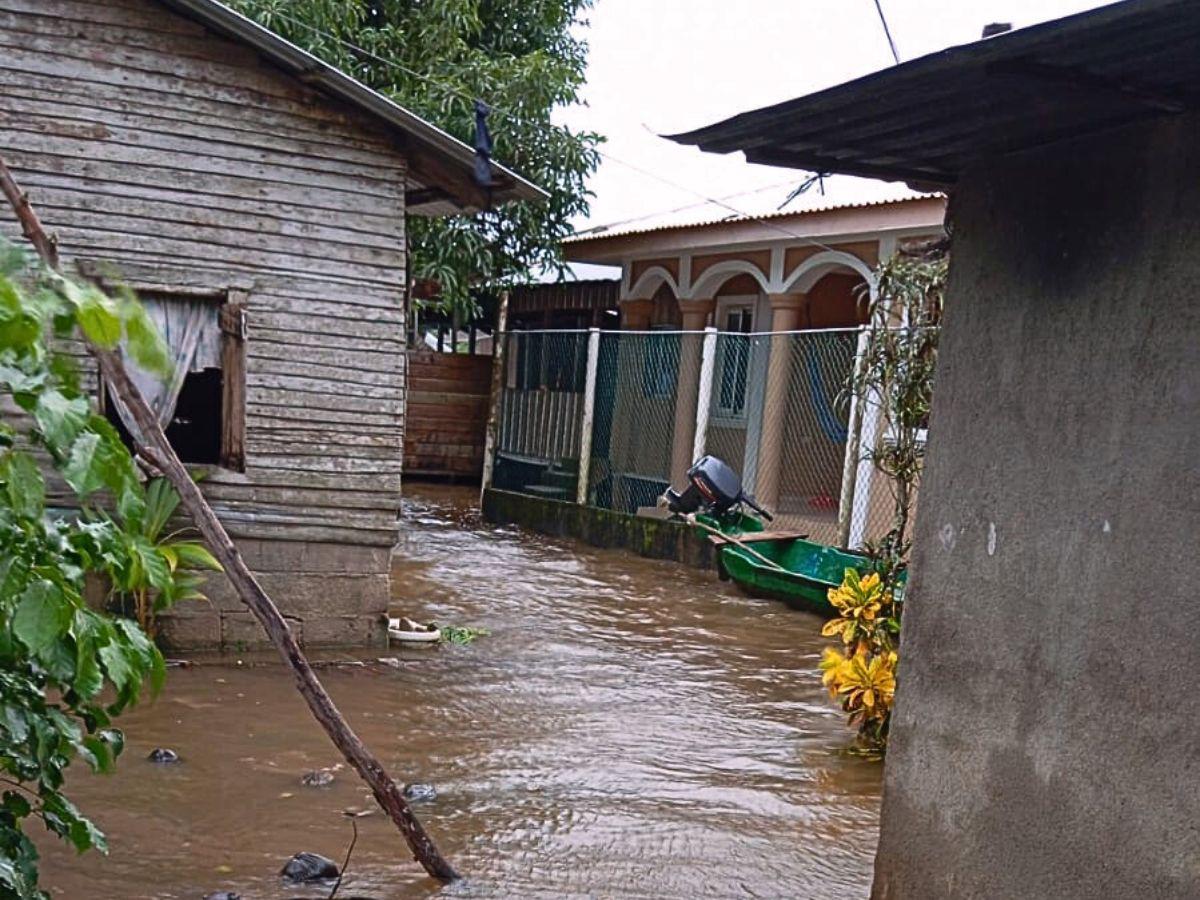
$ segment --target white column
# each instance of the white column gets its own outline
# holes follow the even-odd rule
[[[851,547],[850,537],[855,501],[855,494],[859,465],[859,456],[862,421],[862,409],[855,392],[851,396],[839,502],[838,525],[838,545],[847,548]],[[866,328],[859,330],[854,364],[855,382],[860,380],[863,369],[867,347],[867,339]]]
[[[692,461],[698,460],[705,453],[706,439],[711,403],[712,390],[715,368],[717,330],[713,325],[705,328],[702,350],[701,367],[697,400],[695,432],[693,446]]]
[[[580,444],[580,454],[578,468],[577,503],[584,506],[587,502],[590,461],[592,443],[594,411],[597,377],[600,336],[600,330],[594,327],[589,329],[583,413],[581,425]]]
[[[858,411],[861,417],[855,449],[856,472],[853,483],[848,535],[846,544],[849,549],[860,549],[863,543],[868,522],[872,481],[875,474],[874,463],[868,458],[863,458],[862,448],[864,444],[873,450],[879,437],[881,410],[880,400],[873,392],[865,397],[864,408]],[[893,236],[881,237],[878,247],[878,259],[881,264],[890,258],[896,249],[897,239]],[[866,330],[860,336],[858,364],[865,355]],[[876,301],[878,287],[873,277],[869,281],[871,302]]]
[[[862,418],[859,459],[857,465],[848,543],[850,549],[861,549],[865,534],[870,505],[871,484],[875,470],[872,460],[861,453],[861,449],[864,439],[873,450],[878,436],[880,413],[880,403],[872,396],[868,396]]]

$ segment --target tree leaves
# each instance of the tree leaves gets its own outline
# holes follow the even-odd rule
[[[50,581],[35,581],[22,593],[17,605],[12,624],[14,633],[32,653],[38,653],[65,632],[71,622],[72,606],[66,600],[59,588]]]
[[[80,436],[72,446],[66,463],[62,469],[63,477],[80,497],[85,498],[101,489],[105,484],[99,452],[101,440],[99,435],[90,432]]]
[[[69,397],[59,390],[50,389],[41,393],[33,409],[33,415],[42,439],[50,451],[61,455],[67,453],[77,437],[84,428],[90,415],[90,410],[87,400],[80,396]]]
[[[171,358],[165,342],[141,304],[134,300],[123,304],[124,324],[126,339],[125,348],[135,363],[143,369],[165,379],[170,376],[172,369]]]
[[[44,504],[45,491],[43,478],[34,459],[27,453],[9,451],[4,454],[0,463],[0,478],[4,478],[4,487],[9,503],[17,515],[26,518],[34,518],[41,515]]]
[[[572,232],[572,219],[588,212],[586,180],[598,166],[599,134],[573,131],[554,122],[554,110],[578,103],[585,72],[587,47],[580,34],[591,0],[401,0],[372,4],[356,0],[234,0],[231,5],[470,144],[474,129],[474,98],[482,99],[494,108],[491,120],[495,159],[517,170],[551,194],[547,202],[510,203],[495,211],[449,218],[410,217],[409,226],[412,278],[439,282],[441,304],[462,315],[473,311],[472,291],[526,279],[543,270],[562,271],[561,240]]]
[[[40,816],[47,828],[81,850],[104,847],[104,836],[62,793],[66,769],[76,757],[98,771],[110,771],[124,743],[119,731],[110,728],[112,717],[139,699],[144,684],[160,691],[166,671],[161,654],[137,624],[90,609],[83,601],[86,577],[99,578],[111,587],[168,601],[195,594],[196,577],[182,569],[211,566],[211,555],[193,542],[162,543],[159,536],[179,500],[164,485],[153,487],[153,515],[147,515],[147,496],[131,457],[113,425],[93,410],[72,364],[47,343],[50,333],[63,337],[79,330],[99,346],[114,346],[124,334],[130,354],[145,368],[160,370],[161,340],[131,294],[110,298],[91,285],[79,285],[50,272],[21,272],[14,268],[18,256],[0,240],[0,398],[7,396],[29,415],[0,425],[0,773],[39,799],[33,804],[12,790],[0,796],[0,899],[44,897],[37,887],[37,852],[23,830],[27,818]],[[47,515],[43,467],[47,460],[75,492],[79,510]]]
[[[115,301],[93,286],[82,286],[69,282],[64,282],[64,291],[66,298],[76,307],[76,322],[87,339],[101,349],[114,349],[122,337],[123,329],[119,306]]]

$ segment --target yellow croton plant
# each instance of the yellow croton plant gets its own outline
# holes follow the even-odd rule
[[[886,589],[878,573],[861,575],[854,569],[846,568],[841,586],[829,590],[828,599],[839,615],[825,624],[822,635],[841,638],[842,649],[826,648],[820,664],[824,684],[849,716],[849,722],[858,727],[861,742],[869,749],[882,751],[885,747],[896,684],[895,674],[898,657],[894,644],[894,636],[898,631],[898,607],[893,591]]]

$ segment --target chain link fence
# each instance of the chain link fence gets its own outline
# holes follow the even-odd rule
[[[498,415],[493,486],[554,499],[575,501],[577,495],[588,348],[587,331],[515,331],[500,335],[504,364]]]
[[[860,331],[851,329],[758,334],[710,331],[702,332],[658,331],[638,332],[528,331],[502,334],[504,359],[492,484],[498,488],[634,514],[653,506],[668,485],[681,486],[685,471],[700,452],[724,458],[741,476],[746,489],[776,515],[773,529],[800,532],[821,543],[854,547],[883,536],[891,526],[892,498],[889,484],[858,451],[881,439],[879,411],[868,405],[856,411],[845,386],[856,363]]]

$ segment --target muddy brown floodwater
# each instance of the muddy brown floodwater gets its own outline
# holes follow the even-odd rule
[[[482,627],[492,632],[470,646],[402,652],[403,668],[325,669],[321,677],[350,722],[399,779],[435,783],[439,796],[416,809],[465,880],[444,889],[424,876],[382,814],[359,819],[359,840],[339,897],[400,898],[861,898],[867,895],[876,840],[881,767],[843,753],[851,737],[818,682],[819,620],[770,601],[747,599],[709,573],[485,524],[467,489],[409,486],[404,506],[405,535],[397,555],[394,608],[415,617]],[[372,806],[357,778],[343,769],[325,789],[301,786],[301,774],[339,761],[280,666],[266,655],[172,670],[162,696],[122,719],[129,743],[114,776],[72,775],[70,793],[110,835],[111,856],[77,856],[42,838],[44,884],[59,898],[202,898],[208,891],[235,890],[247,900],[328,896],[330,889],[283,886],[276,873],[290,854],[309,849],[341,861],[352,833],[342,810]],[[176,749],[183,761],[171,767],[144,760],[158,745]]]

